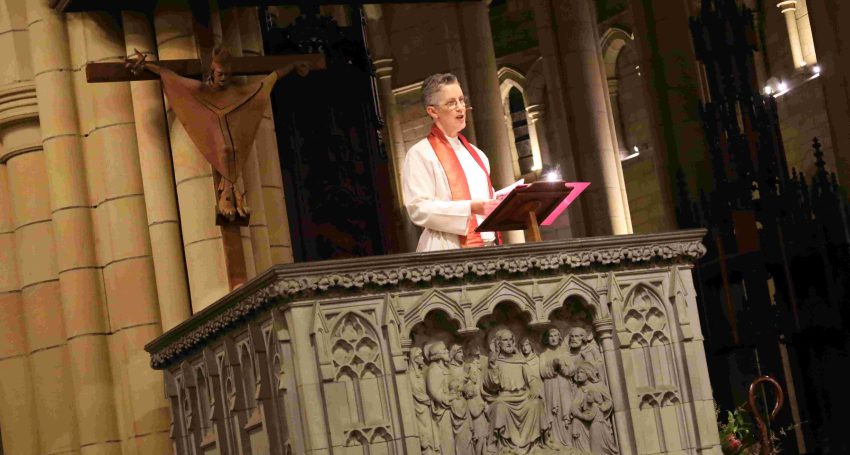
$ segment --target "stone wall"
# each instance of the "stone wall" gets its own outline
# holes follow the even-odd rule
[[[172,439],[178,454],[217,451],[224,453],[396,453],[483,453],[490,448],[572,445],[582,453],[658,454],[692,452],[720,454],[719,443],[690,266],[705,251],[700,242],[704,230],[651,235],[608,237],[437,253],[388,256],[367,261],[349,260],[277,267],[146,346],[155,368],[164,369],[173,419]]]

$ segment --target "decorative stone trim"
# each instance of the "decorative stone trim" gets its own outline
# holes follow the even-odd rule
[[[0,128],[10,123],[24,121],[30,119],[38,119],[38,106],[34,81],[25,81],[0,87]]]
[[[705,254],[706,250],[701,241],[706,231],[701,229],[658,234],[603,237],[504,246],[500,247],[429,253],[416,253],[276,266],[151,342],[145,348],[151,355],[151,366],[156,369],[162,369],[267,306],[317,294],[357,291],[370,288],[388,292],[406,287],[420,287],[424,283],[446,283],[514,275],[546,275],[561,269],[576,271],[608,268],[616,264],[621,269],[630,265],[643,266],[652,263],[691,263]]]

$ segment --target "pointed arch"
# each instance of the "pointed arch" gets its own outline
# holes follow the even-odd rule
[[[612,26],[604,32],[600,40],[600,49],[601,47],[606,73],[606,77],[611,78],[616,77],[616,62],[623,47],[634,41],[634,36],[626,27],[620,26]]]
[[[548,321],[552,312],[564,305],[565,300],[571,297],[577,297],[581,300],[585,307],[591,310],[592,320],[596,320],[608,314],[606,309],[601,308],[598,296],[595,288],[585,281],[573,275],[569,275],[558,284],[554,291],[549,294],[543,301],[541,305],[541,320]]]
[[[519,309],[529,315],[531,324],[539,322],[536,305],[534,299],[525,292],[514,285],[506,281],[501,281],[490,289],[485,296],[473,304],[471,311],[471,326],[476,326],[483,316],[492,315],[497,304],[504,302],[509,302],[517,305]]]
[[[461,330],[469,327],[466,320],[463,308],[459,302],[444,292],[439,289],[434,289],[427,293],[409,310],[404,312],[404,337],[409,339],[412,328],[419,324],[424,322],[428,313],[435,310],[440,310],[446,313],[450,319],[456,321]]]

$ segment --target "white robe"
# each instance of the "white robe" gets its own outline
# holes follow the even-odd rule
[[[425,228],[419,240],[416,251],[434,251],[450,249],[456,249],[461,247],[459,236],[466,235],[471,211],[471,201],[453,201],[447,175],[429,142],[426,137],[411,147],[405,158],[402,171],[403,201],[412,222],[416,225]],[[486,200],[491,198],[485,174],[462,144],[458,138],[448,138],[457,155],[468,181],[472,200]],[[489,162],[485,154],[473,145],[473,149],[477,152],[489,173]],[[486,242],[495,240],[495,232],[481,232],[482,239]],[[478,222],[483,221],[484,216],[478,216]]]

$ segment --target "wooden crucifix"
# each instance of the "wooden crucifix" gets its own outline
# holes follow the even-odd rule
[[[86,68],[87,81],[91,83],[161,79],[165,95],[179,120],[194,144],[212,166],[216,196],[216,219],[222,233],[229,286],[231,290],[245,282],[247,278],[243,247],[239,227],[248,225],[250,211],[244,201],[244,192],[238,185],[272,89],[277,79],[294,70],[303,76],[311,69],[325,69],[325,60],[322,54],[304,54],[279,56],[231,58],[227,50],[213,47],[213,35],[209,25],[209,11],[194,7],[195,11],[194,31],[199,45],[199,58],[195,60],[166,60],[147,63],[145,56],[137,51],[135,56],[128,57],[125,63],[89,63]],[[262,80],[244,84],[234,84],[231,76],[267,74]],[[201,81],[187,76],[203,76]]]

